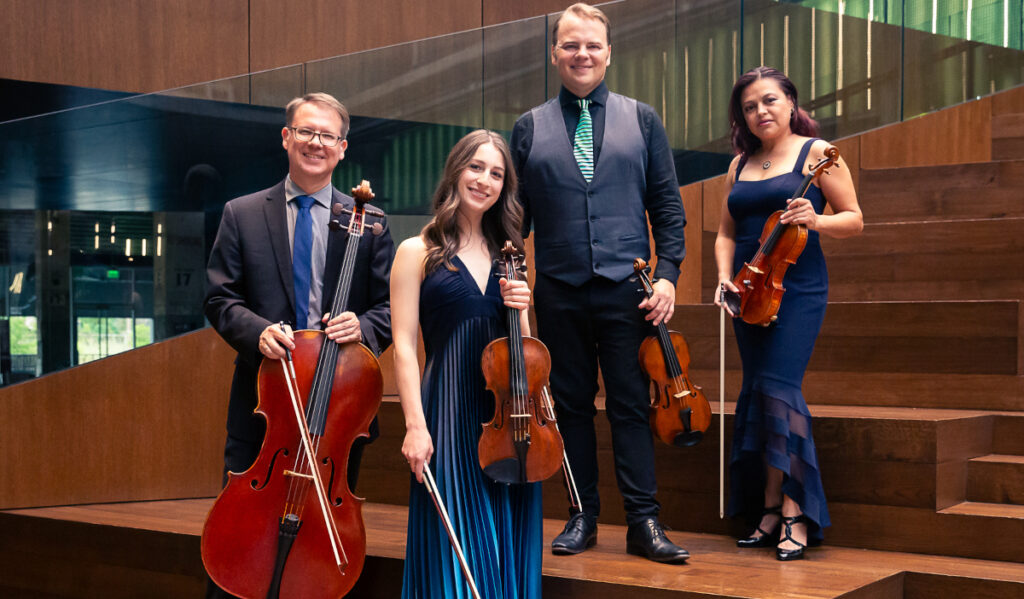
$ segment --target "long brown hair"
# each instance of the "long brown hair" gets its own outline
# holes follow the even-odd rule
[[[773,79],[793,104],[794,110],[790,120],[790,129],[794,134],[810,137],[816,137],[818,132],[818,123],[805,111],[799,107],[796,87],[786,75],[771,67],[759,66],[742,75],[734,84],[729,104],[733,149],[738,154],[751,155],[761,147],[761,141],[748,129],[741,104],[743,91],[752,83],[760,79]]]
[[[508,146],[502,136],[492,131],[480,129],[469,133],[456,143],[447,158],[442,177],[434,193],[432,201],[433,219],[422,229],[421,234],[426,246],[424,273],[429,274],[443,264],[448,270],[458,270],[451,262],[461,245],[460,230],[457,222],[460,200],[457,190],[458,179],[469,165],[478,148],[486,144],[491,144],[502,154],[505,165],[503,185],[497,201],[482,217],[482,230],[490,255],[496,259],[506,240],[511,240],[517,249],[522,251],[524,247],[521,229],[524,211],[516,198],[517,180]]]

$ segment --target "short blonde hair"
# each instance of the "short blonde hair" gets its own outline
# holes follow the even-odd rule
[[[291,126],[296,112],[301,105],[308,103],[313,103],[321,105],[334,110],[339,116],[341,120],[341,126],[340,137],[345,140],[349,128],[350,118],[347,110],[340,101],[333,96],[323,92],[314,92],[295,98],[288,103],[285,108],[286,112],[286,126]]]
[[[568,14],[572,14],[577,17],[583,19],[592,19],[601,22],[606,27],[606,41],[610,46],[611,43],[610,20],[604,12],[597,8],[584,3],[575,3],[564,10],[556,20],[552,28],[551,38],[553,47],[557,44],[557,34],[561,20]]]

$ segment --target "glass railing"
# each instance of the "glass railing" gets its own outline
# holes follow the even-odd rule
[[[466,131],[483,126],[508,134],[519,115],[557,93],[559,84],[549,56],[551,16],[544,16],[152,94],[78,93],[65,110],[0,123],[0,271],[6,291],[0,304],[0,375],[4,384],[79,364],[202,327],[206,259],[227,199],[274,185],[288,168],[280,142],[284,103],[308,91],[327,91],[342,100],[353,114],[348,150],[333,179],[344,190],[364,178],[372,181],[379,205],[390,214],[395,240],[415,235],[428,217],[429,199],[449,149]],[[681,184],[722,173],[730,158],[727,104],[733,82],[743,71],[763,63],[785,70],[800,89],[801,103],[820,121],[824,138],[837,138],[891,123],[1021,84],[1024,73],[1020,3],[1001,0],[801,0],[649,0],[615,2],[604,6],[612,22],[612,65],[606,74],[609,88],[652,105],[663,119],[674,151]],[[22,82],[0,82],[0,93],[41,94],[41,99],[18,105],[12,116],[31,114],[31,106],[61,106],[46,100],[51,92]]]

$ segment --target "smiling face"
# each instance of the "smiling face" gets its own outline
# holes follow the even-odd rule
[[[745,122],[750,132],[763,141],[791,133],[790,122],[794,105],[791,99],[787,97],[775,79],[769,78],[762,78],[754,81],[743,90],[740,103]]]
[[[605,25],[597,19],[583,18],[571,13],[563,16],[558,26],[557,39],[551,50],[552,63],[557,67],[562,84],[571,92],[579,98],[585,97],[603,81],[610,58],[611,51]]]
[[[504,185],[506,165],[502,153],[490,142],[478,147],[469,163],[460,174],[457,183],[457,192],[459,199],[459,212],[468,219],[478,219],[493,206],[500,196]]]
[[[347,141],[343,140],[333,147],[327,147],[321,144],[319,136],[314,136],[310,141],[302,142],[296,139],[293,130],[286,127],[282,129],[282,143],[288,154],[290,177],[305,193],[313,193],[329,184],[333,170],[342,158],[347,147]],[[290,124],[295,129],[305,128],[317,132],[322,132],[340,135],[342,126],[341,117],[336,111],[326,106],[312,102],[308,102],[298,107]]]

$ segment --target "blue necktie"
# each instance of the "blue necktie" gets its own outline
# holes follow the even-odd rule
[[[293,277],[295,296],[296,312],[295,329],[303,329],[307,328],[310,286],[311,282],[311,259],[313,238],[311,208],[314,202],[312,197],[305,195],[300,195],[295,198],[299,205],[293,237]]]

